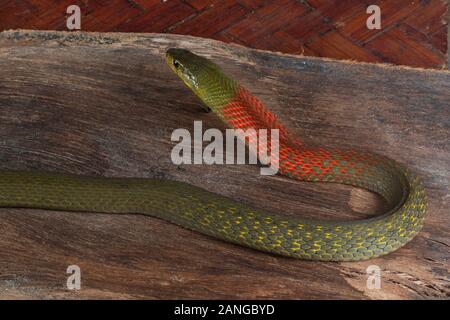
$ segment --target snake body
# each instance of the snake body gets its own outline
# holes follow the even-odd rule
[[[384,156],[360,151],[309,147],[290,135],[288,131],[264,105],[210,60],[182,49],[169,49],[165,55],[169,66],[198,97],[221,119],[231,128],[242,129],[255,129],[256,135],[249,137],[249,141],[259,138],[257,129],[279,129],[279,154],[277,158],[280,175],[304,181],[341,183],[367,189],[381,195],[389,203],[390,210],[380,216],[356,221],[323,221],[266,212],[182,182],[152,179],[88,177],[46,172],[0,170],[0,207],[20,207],[89,212],[118,213],[138,213],[157,217],[220,239],[271,253],[303,259],[327,261],[354,261],[372,258],[392,252],[410,241],[421,230],[426,210],[426,193],[420,178],[402,165]],[[272,142],[269,137],[268,143],[269,149]]]

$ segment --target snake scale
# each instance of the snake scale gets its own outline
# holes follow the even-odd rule
[[[271,253],[303,259],[327,261],[357,261],[376,257],[392,252],[410,241],[421,230],[426,210],[426,193],[420,178],[402,165],[382,155],[353,150],[328,149],[308,146],[290,135],[288,131],[260,101],[208,59],[183,49],[171,48],[166,53],[166,60],[169,66],[198,97],[230,128],[243,129],[278,129],[279,133],[279,175],[304,181],[340,183],[367,189],[380,195],[386,200],[390,209],[384,214],[367,219],[350,221],[323,221],[266,212],[182,182],[154,179],[90,177],[48,172],[0,170],[0,206],[103,213],[138,213],[153,216],[223,240]],[[269,149],[272,142],[269,137],[268,143]],[[258,139],[257,134],[250,139]]]

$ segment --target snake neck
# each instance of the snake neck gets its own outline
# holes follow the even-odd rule
[[[279,174],[301,181],[331,182],[345,184],[367,189],[380,195],[385,199],[392,211],[406,201],[411,185],[404,173],[406,169],[394,161],[383,156],[358,150],[345,150],[337,148],[329,149],[309,146],[297,139],[281,123],[276,116],[265,107],[263,103],[237,82],[220,71],[215,71],[214,75],[207,72],[201,75],[201,81],[204,85],[199,96],[205,104],[213,110],[217,116],[225,122],[228,127],[235,129],[254,130],[254,134],[245,135],[246,143],[256,145],[263,133],[267,139],[267,148],[263,150],[257,149],[258,157],[270,155],[275,158],[269,159],[278,162]],[[278,154],[271,152],[274,142],[271,135],[266,132],[261,133],[260,129],[279,129]]]

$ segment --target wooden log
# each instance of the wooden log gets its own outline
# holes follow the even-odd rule
[[[449,180],[450,172],[450,72],[284,55],[259,51],[206,39],[163,34],[76,33],[29,31],[8,31],[0,34],[0,167],[14,169],[40,169],[81,174],[110,176],[153,177],[181,180],[266,210],[326,219],[352,219],[379,212],[383,204],[378,197],[358,189],[338,185],[302,183],[275,176],[260,176],[257,166],[241,165],[173,165],[170,158],[172,131],[177,128],[193,129],[193,120],[202,120],[205,128],[225,128],[215,115],[203,112],[197,99],[166,66],[163,54],[168,47],[183,47],[214,60],[264,102],[293,133],[309,143],[363,149],[386,155],[406,164],[424,178],[429,195],[429,208],[424,229],[419,236],[398,251],[380,258],[354,263],[326,263],[302,261],[267,254],[220,241],[153,218],[137,215],[117,215],[59,212],[42,210],[0,209],[0,298],[286,298],[290,299],[339,298],[357,299],[372,298],[446,298],[450,296],[449,276],[450,240]],[[81,290],[67,290],[68,265],[78,265],[81,269]],[[381,289],[368,289],[366,268],[375,264],[381,268]]]

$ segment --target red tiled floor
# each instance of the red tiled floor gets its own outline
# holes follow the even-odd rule
[[[246,18],[237,23],[226,32],[252,46],[258,46],[264,36],[270,36],[288,23],[298,19],[303,16],[303,14],[307,12],[307,8],[302,4],[295,0],[280,0],[269,4],[260,8]]]
[[[184,1],[193,7],[198,10],[200,10],[204,9],[212,4],[214,4],[215,1],[207,0],[186,0],[188,1]]]
[[[415,2],[408,0],[399,0],[395,1],[387,0],[382,0],[377,2],[380,7],[382,16],[381,23],[381,29],[379,30],[375,29],[371,30],[367,28],[366,23],[368,15],[359,15],[343,21],[343,26],[339,28],[343,34],[345,34],[355,41],[364,42],[383,32],[396,23],[406,18],[420,7],[419,1]],[[403,3],[400,5],[396,4],[397,1]]]
[[[145,10],[152,9],[156,6],[163,4],[161,0],[127,0],[129,1],[124,1],[133,6],[136,6]],[[199,0],[198,2],[203,2]]]
[[[237,2],[241,4],[250,9],[256,10],[257,9],[265,6],[270,5],[273,0],[237,0]]]
[[[266,40],[261,42],[257,48],[267,50],[274,50],[270,48],[277,48],[277,51],[303,55],[308,56],[320,56],[311,49],[312,48],[307,47],[301,40],[285,32],[280,30],[273,34],[273,36]]]
[[[431,36],[430,43],[431,41],[433,47],[439,50],[441,53],[446,54],[447,52],[447,38],[448,26],[443,25],[440,29],[433,34]]]
[[[111,0],[109,1],[98,1],[90,3],[88,7],[89,13],[86,17],[86,19],[82,19],[82,28],[87,31],[108,31],[111,29],[110,25],[117,25],[126,21],[131,18],[138,16],[142,11],[138,6],[130,6],[121,0]]]
[[[342,59],[375,62],[387,62],[429,68],[445,68],[447,59],[448,1],[442,0],[270,0],[84,0],[0,0],[0,30],[20,28],[66,30],[66,7],[72,4],[80,5],[82,13],[82,30],[91,31],[152,32],[166,32],[208,37],[227,42],[233,42],[256,48],[296,54],[314,55]],[[371,4],[380,5],[382,30],[369,30],[366,26],[366,7]]]
[[[328,31],[332,30],[332,26],[329,22],[328,18],[324,17],[319,10],[315,10],[310,12],[304,16],[298,19],[294,22],[290,21],[285,29],[285,32],[298,39],[301,39],[303,43],[309,42],[313,39],[320,36]]]
[[[444,64],[445,62],[442,58],[442,54],[430,49],[424,41],[416,40],[425,37],[415,29],[406,25],[402,25],[398,28],[394,28],[384,33],[383,37],[379,37],[368,43],[367,47],[380,56],[384,61],[401,64],[401,62],[407,60],[409,65],[419,67],[423,66],[424,64],[439,67],[439,64]]]
[[[151,6],[141,14],[118,25],[113,27],[111,31],[132,32],[165,32],[167,28],[168,28],[192,15],[196,15],[196,10],[189,5],[179,0],[171,0],[162,4],[158,3]]]
[[[316,52],[321,56],[326,57],[331,56],[335,58],[356,60],[363,61],[381,62],[382,60],[370,51],[363,47],[359,46],[355,44],[349,39],[343,35],[338,31],[338,30],[334,30],[327,33],[317,39],[317,40],[310,43],[307,46]]]
[[[447,10],[447,6],[442,1],[438,0],[428,0],[426,5],[423,9],[417,10],[404,21],[412,27],[425,34],[431,34],[437,31],[446,21],[445,15]],[[436,17],[442,17],[440,19]]]
[[[250,11],[250,10],[238,3],[228,2],[225,1],[214,4],[207,10],[180,24],[176,28],[169,30],[173,33],[187,34],[197,36],[210,37],[231,26],[242,20]],[[225,12],[229,13],[226,15],[222,14]]]

